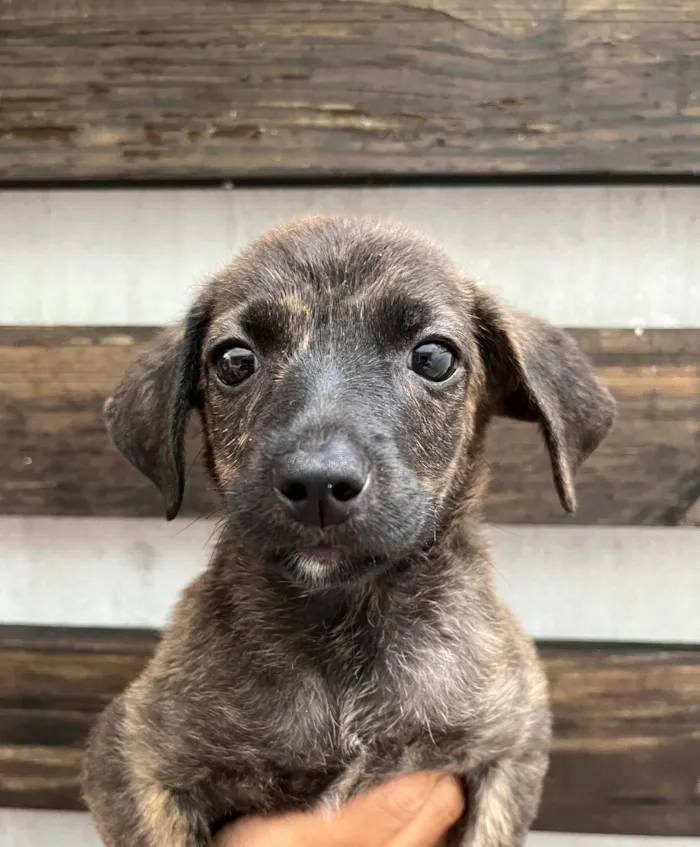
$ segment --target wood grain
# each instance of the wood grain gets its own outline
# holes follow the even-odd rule
[[[537,827],[547,830],[587,832],[650,835],[700,835],[700,648],[671,649],[646,645],[598,644],[590,642],[576,644],[539,644],[550,681],[555,731],[554,752],[545,785],[545,796]]]
[[[551,831],[700,836],[700,805],[696,791],[700,758],[700,649],[641,645],[550,642],[539,644],[551,685],[556,740],[537,828]],[[155,646],[157,634],[152,631],[48,628],[0,626],[0,805],[32,808],[79,809],[78,776],[84,736],[102,707],[137,675]]]
[[[0,62],[0,168],[6,180],[305,177],[384,174],[647,173],[696,173],[700,164],[700,8],[695,0],[494,0],[247,0],[153,0],[115,4],[108,0],[5,0],[1,7],[2,55]]]
[[[625,525],[689,525],[698,523],[697,504],[700,499],[700,330],[653,330],[638,336],[632,331],[574,330],[573,334],[597,366],[619,403],[619,419],[613,432],[578,474],[579,511],[573,519],[562,511],[555,494],[548,459],[535,426],[498,420],[491,431],[487,456],[493,478],[487,505],[487,519],[499,523],[545,523]],[[118,382],[128,362],[155,333],[152,328],[5,328],[0,330],[0,514],[31,515],[163,516],[163,509],[156,488],[128,465],[109,443],[101,418],[102,403]],[[210,515],[218,506],[198,459],[199,442],[195,432],[189,444],[189,475],[183,514]]]

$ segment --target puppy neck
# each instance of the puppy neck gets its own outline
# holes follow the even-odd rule
[[[479,524],[467,519],[451,522],[445,532],[438,536],[440,540],[380,570],[368,569],[364,576],[360,567],[356,578],[330,586],[316,588],[291,581],[282,568],[277,568],[250,555],[225,529],[218,543],[210,568],[219,591],[228,595],[234,605],[256,608],[260,617],[274,623],[278,614],[288,623],[299,622],[306,625],[310,620],[329,622],[339,617],[377,615],[382,619],[405,615],[419,617],[422,610],[450,598],[450,603],[460,597],[467,599],[490,584],[491,572],[488,552]]]

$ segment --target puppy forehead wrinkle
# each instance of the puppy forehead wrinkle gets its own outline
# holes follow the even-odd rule
[[[251,341],[274,342],[275,338],[282,341],[298,337],[300,341],[307,332],[312,316],[312,309],[297,292],[289,291],[282,296],[258,297],[240,302],[216,315],[211,322],[208,340],[210,344],[230,339],[242,334],[249,337]]]
[[[311,315],[311,309],[297,293],[286,293],[282,297],[257,299],[247,305],[242,311],[239,317],[241,324],[251,331],[266,331],[272,333],[277,329],[295,326],[305,322]]]
[[[345,312],[344,319],[363,318],[367,307],[380,297],[397,296],[402,292],[417,292],[424,303],[449,299],[460,312],[465,308],[454,281],[459,278],[445,253],[423,235],[396,223],[370,218],[321,217],[316,215],[290,221],[266,233],[248,245],[217,279],[215,316],[236,310],[236,305],[254,300],[274,301],[279,311],[273,318],[293,323],[296,332],[300,323],[324,312],[328,321],[342,317],[337,310],[355,307],[356,311]]]

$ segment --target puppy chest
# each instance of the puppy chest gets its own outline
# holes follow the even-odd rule
[[[328,682],[319,677],[307,677],[281,691],[268,732],[256,733],[261,747],[276,751],[281,765],[291,767],[297,764],[309,768],[342,766],[354,760],[370,748],[406,745],[419,735],[430,732],[430,725],[440,723],[439,710],[436,703],[411,684],[401,685],[389,678],[374,677],[361,682],[339,686]]]
[[[406,747],[447,732],[466,732],[473,723],[475,712],[472,693],[464,689],[462,678],[451,667],[443,668],[441,673],[427,673],[417,668],[410,669],[406,666],[392,668],[381,663],[372,673],[348,678],[342,685],[324,683],[298,692],[296,707],[303,719],[299,725],[299,741],[305,750],[315,750],[323,760],[347,764],[373,750],[382,750],[386,756],[393,756],[392,751],[398,754]]]

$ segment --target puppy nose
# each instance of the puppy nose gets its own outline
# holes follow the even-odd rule
[[[281,457],[274,470],[273,481],[276,492],[293,518],[308,525],[324,527],[345,522],[355,512],[368,486],[369,474],[362,456],[351,444],[337,438],[317,450],[296,450]]]

